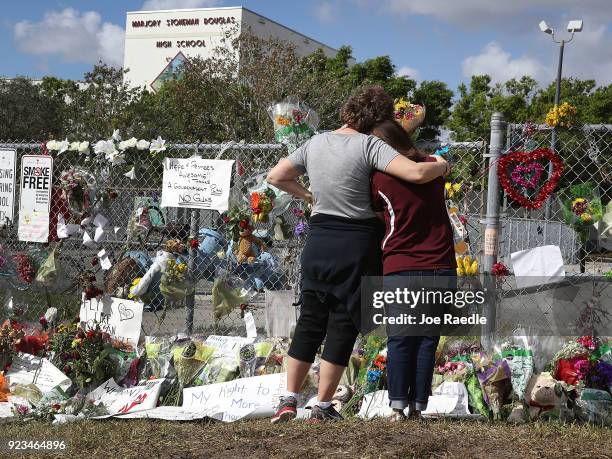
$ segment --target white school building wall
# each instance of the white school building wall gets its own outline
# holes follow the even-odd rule
[[[132,87],[143,86],[150,90],[154,89],[152,84],[172,62],[180,62],[181,57],[175,59],[180,52],[187,60],[191,57],[209,57],[213,49],[221,43],[224,36],[228,31],[240,32],[249,29],[253,35],[263,38],[273,37],[292,43],[300,55],[307,55],[321,48],[328,57],[336,56],[337,50],[247,9],[242,7],[210,8],[128,12],[126,18],[126,30],[124,58],[124,68],[129,69],[126,80]]]

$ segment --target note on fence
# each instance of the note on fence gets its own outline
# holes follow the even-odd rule
[[[164,165],[161,207],[175,207],[201,209],[210,209],[222,212],[227,211],[229,198],[231,178],[234,160],[215,160],[193,157],[191,158],[165,158]]]
[[[65,391],[70,387],[71,383],[70,379],[47,359],[38,357],[24,353],[18,353],[16,357],[14,358],[10,369],[6,374],[8,378],[10,386],[17,384],[27,385],[28,384],[34,384],[44,393],[51,391],[54,387],[59,386]]]
[[[80,321],[84,324],[86,328],[98,326],[104,331],[110,334],[114,339],[120,341],[124,346],[136,348],[140,336],[144,304],[129,300],[105,296],[100,299],[96,298],[82,301],[80,312]]]
[[[523,288],[532,287],[558,281],[565,276],[564,264],[559,246],[547,245],[512,253],[511,260],[513,270],[516,280],[517,288]]]

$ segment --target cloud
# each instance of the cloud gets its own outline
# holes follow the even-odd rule
[[[325,1],[320,3],[316,6],[314,10],[314,14],[318,21],[322,22],[327,23],[333,22],[336,18],[336,5],[327,1]]]
[[[144,10],[156,10],[179,9],[199,8],[216,6],[220,4],[220,0],[146,0],[141,9]]]
[[[527,56],[513,58],[510,53],[506,51],[496,42],[492,42],[487,44],[481,53],[477,55],[465,58],[462,63],[463,72],[466,77],[487,74],[491,76],[493,82],[504,82],[512,78],[519,78],[524,75],[528,75],[539,81],[549,81],[551,77],[549,70],[537,60]]]
[[[406,76],[416,81],[421,81],[421,75],[419,71],[418,70],[408,66],[403,66],[395,73],[399,76]]]
[[[125,32],[120,26],[107,22],[103,22],[99,13],[92,11],[81,13],[71,8],[67,8],[62,11],[46,12],[41,22],[33,22],[26,20],[16,23],[14,27],[14,37],[17,47],[21,51],[29,54],[45,56],[60,55],[65,62],[78,62],[95,63],[100,60],[114,66],[121,66],[123,61],[124,41]]]

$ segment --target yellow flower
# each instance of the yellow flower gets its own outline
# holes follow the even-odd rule
[[[396,100],[394,108],[396,112],[397,111],[408,108],[408,103],[403,97],[398,100]]]
[[[575,204],[584,202],[587,200],[584,198],[577,198],[572,201],[572,206],[576,205]]]
[[[459,193],[462,187],[462,183],[456,183],[446,182],[445,185],[445,189],[447,193],[447,198],[452,199],[455,195]]]
[[[586,212],[580,215],[580,217],[581,221],[585,223],[590,223],[592,220],[592,215]]]
[[[73,348],[75,348],[79,346],[80,345],[82,340],[80,338],[76,338],[72,341],[71,346]]]

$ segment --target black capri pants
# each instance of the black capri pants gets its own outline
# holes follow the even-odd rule
[[[316,354],[325,339],[325,344],[322,356],[322,360],[341,366],[347,366],[351,356],[359,331],[355,325],[345,305],[332,295],[328,293],[309,291],[303,291],[301,310],[288,355],[300,361],[313,363]]]

